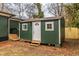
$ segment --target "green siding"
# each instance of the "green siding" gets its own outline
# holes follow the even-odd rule
[[[19,22],[18,21],[10,20],[10,29],[16,28],[13,30],[14,33],[15,29],[16,29],[17,33],[16,31],[16,34],[19,35]],[[10,32],[11,34],[11,29]]]
[[[7,19],[9,18],[1,16],[0,17],[0,37],[4,37],[8,36],[8,20]]]
[[[32,38],[32,23],[30,22],[28,22],[28,30],[27,31],[23,31],[22,28],[22,24],[24,23],[21,23],[20,28],[21,33],[20,31],[20,37],[25,40],[30,40],[31,42]]]
[[[57,34],[59,34],[58,30],[59,32],[58,28],[59,30],[58,25],[58,21],[56,20],[52,21],[47,21],[48,22],[54,22],[54,31],[45,31],[45,23],[46,21],[42,21],[41,24],[42,24],[41,29],[41,42],[44,43],[57,44],[59,44],[59,35]]]
[[[65,39],[65,21],[63,17],[61,20],[61,37],[62,43]]]

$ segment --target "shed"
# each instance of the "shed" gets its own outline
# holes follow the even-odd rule
[[[0,11],[0,41],[8,40],[8,35],[9,31],[8,24],[9,23],[8,18],[9,20],[11,16],[15,16],[12,14]]]
[[[59,46],[63,43],[65,35],[64,32],[65,34],[64,26],[65,28],[64,24],[65,26],[64,20],[65,19],[61,16],[57,17],[53,17],[41,18],[30,19],[25,21],[21,21],[20,26],[20,38],[24,40],[31,41],[37,41],[41,43],[48,44],[53,44],[57,46]]]

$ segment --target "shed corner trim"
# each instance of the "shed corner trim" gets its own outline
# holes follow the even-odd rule
[[[61,24],[60,26],[61,23],[59,18],[58,22],[59,30],[59,44],[61,44]]]

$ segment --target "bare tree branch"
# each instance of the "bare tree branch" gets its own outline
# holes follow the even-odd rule
[[[61,16],[62,14],[63,8],[63,4],[59,3],[50,3],[52,4],[47,4],[47,8],[49,13],[55,16]]]
[[[24,17],[24,13],[29,17],[30,17],[34,16],[32,15],[35,14],[36,10],[35,8],[36,8],[34,4],[30,3],[5,3],[6,10],[7,8],[11,13],[16,14],[19,18],[23,18]]]

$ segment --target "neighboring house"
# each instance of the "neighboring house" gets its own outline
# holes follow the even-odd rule
[[[11,34],[17,34],[20,40],[24,40],[32,42],[33,41],[38,41],[40,43],[49,44],[53,44],[57,46],[59,46],[63,43],[65,35],[65,31],[64,28],[65,30],[64,26],[65,28],[64,18],[60,16],[58,17],[53,17],[43,18],[39,18],[29,19],[25,21],[21,21],[20,19],[16,18],[14,18],[10,17],[15,15],[7,13],[1,12],[0,13],[4,14],[2,15],[0,15],[0,40],[3,40],[8,39],[8,35]],[[4,16],[5,13],[7,16]]]
[[[9,28],[8,26],[9,22],[8,20],[11,19],[9,18],[15,15],[8,13],[0,11],[0,41],[8,40]]]

